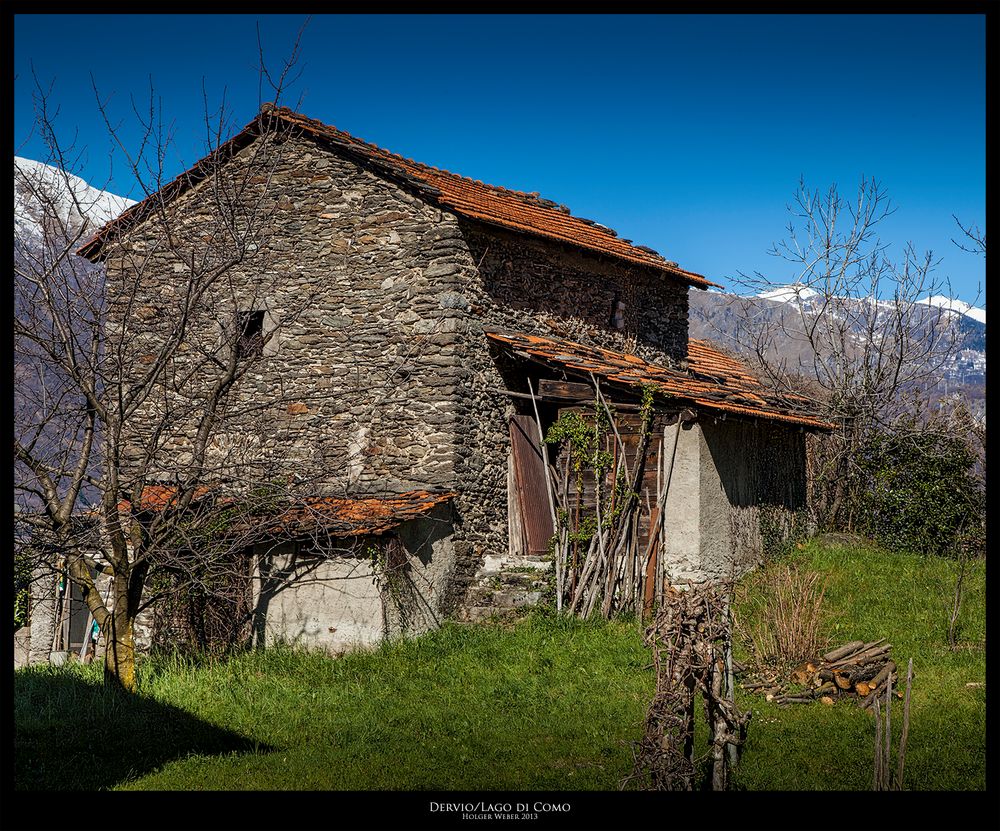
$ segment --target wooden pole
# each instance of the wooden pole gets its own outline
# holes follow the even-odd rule
[[[877,696],[874,701],[873,707],[875,722],[875,743],[874,766],[873,791],[881,791],[882,747],[882,721],[879,702]]]
[[[59,587],[60,579],[56,579],[54,588],[53,619],[53,635],[51,644],[50,653],[57,651],[59,637],[61,632],[62,614],[62,599]]]
[[[88,611],[88,615],[87,622],[79,655],[81,662],[86,658],[87,649],[91,639],[91,632],[93,624],[93,613]]]
[[[69,651],[70,647],[69,640],[72,584],[67,573],[64,580],[63,602],[62,606],[60,628],[60,651]]]
[[[889,767],[891,756],[891,707],[892,685],[893,676],[890,674],[887,680],[886,689],[885,716],[885,732],[884,739],[885,745],[883,757],[883,772],[882,777],[883,785],[883,789],[888,790],[890,786],[889,777]]]
[[[726,700],[730,703],[735,713],[735,688],[732,649],[732,619],[730,598],[727,598],[725,604],[726,636],[724,643],[724,649],[726,677]],[[736,767],[738,750],[737,746],[731,742],[726,745],[727,762],[731,768]]]
[[[911,656],[908,666],[904,704],[903,724],[898,753],[898,764],[896,776],[895,790],[903,790],[903,777],[905,758],[906,745],[908,736],[909,722],[909,713],[910,697],[913,674],[913,661]]]

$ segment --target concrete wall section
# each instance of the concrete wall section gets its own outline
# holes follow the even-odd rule
[[[763,422],[713,418],[702,413],[696,423],[685,426],[680,433],[665,513],[667,572],[673,580],[717,580],[744,573],[760,561],[766,544],[782,538],[793,530],[795,515],[805,507],[805,463],[803,435],[797,428]],[[666,427],[665,448],[669,452],[674,427]]]
[[[701,531],[702,569],[710,578],[726,578],[732,573],[741,574],[759,562],[767,545],[782,539],[793,530],[795,515],[806,506],[804,434],[798,427],[766,422],[703,417],[700,424],[703,440],[701,474]]]
[[[255,631],[257,643],[266,646],[283,643],[338,652],[361,646],[370,646],[381,640],[384,632],[382,598],[375,582],[372,560],[360,556],[326,559],[299,555],[294,550],[294,544],[285,544],[265,553],[257,577],[261,586],[255,611],[257,616]]]
[[[455,550],[450,516],[443,505],[428,515],[401,525],[397,534],[344,541],[343,549],[322,555],[300,549],[294,542],[268,547],[261,546],[254,552],[259,563],[254,577],[254,642],[259,645],[286,643],[337,653],[361,647],[371,647],[388,637],[417,634],[440,625],[444,617],[442,606],[455,564]]]
[[[677,441],[664,514],[666,572],[671,580],[701,580],[701,534],[700,513],[702,449],[702,439],[700,425],[690,422],[681,426]],[[665,453],[672,453],[676,425],[669,425],[664,429],[663,448]]]

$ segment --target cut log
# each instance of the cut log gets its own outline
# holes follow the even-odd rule
[[[845,674],[839,671],[834,671],[834,681],[837,687],[842,690],[849,690],[851,687],[851,679]]]
[[[804,663],[795,669],[792,673],[791,678],[794,683],[804,686],[809,684],[810,678],[814,670],[810,671],[810,664]]]
[[[829,706],[832,706],[834,703],[834,699],[829,696],[823,696],[819,699],[822,704]]]
[[[871,692],[871,687],[867,683],[863,682],[858,682],[855,686],[855,690],[859,696],[866,696]]]
[[[874,688],[883,684],[886,679],[892,673],[896,670],[896,664],[890,659],[882,668],[868,683],[869,687]]]
[[[886,661],[884,655],[870,662],[853,667],[846,668],[845,672],[854,684],[863,681],[868,681],[876,676],[881,669],[885,666]]]
[[[860,650],[864,647],[864,642],[860,641],[852,641],[823,655],[822,659],[827,662],[833,662],[849,656]]]
[[[860,651],[846,658],[835,662],[832,666],[839,667],[857,665],[868,662],[872,659],[888,652],[891,648],[891,644],[874,645],[869,649]]]
[[[873,687],[871,691],[861,704],[861,707],[866,709],[871,707],[878,699],[885,690],[888,683],[896,681],[896,675],[892,672],[885,680],[882,684],[877,687]]]
[[[832,682],[827,682],[813,691],[813,698],[821,697],[829,694],[835,692],[836,688],[835,684]]]

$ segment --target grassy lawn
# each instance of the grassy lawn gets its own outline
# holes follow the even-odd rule
[[[199,666],[163,659],[145,661],[140,672],[141,695],[128,697],[102,688],[96,667],[32,668],[15,673],[16,788],[238,789],[479,790],[615,790],[632,763],[630,743],[638,738],[653,686],[650,658],[635,622],[577,622],[537,614],[516,625],[489,627],[452,624],[425,636],[338,659],[283,650],[246,654],[223,663]],[[911,789],[969,789],[985,787],[984,563],[975,563],[962,616],[963,649],[951,653],[945,642],[948,588],[954,576],[953,562],[810,544],[795,554],[804,564],[830,575],[831,641],[889,637],[897,664],[912,656],[916,668],[905,784]],[[743,789],[870,789],[873,719],[849,704],[777,708],[757,696],[741,696],[741,705],[755,710],[736,786]]]
[[[791,559],[830,577],[826,596],[831,618],[827,631],[833,645],[885,637],[892,645],[892,655],[904,678],[907,660],[913,657],[914,673],[904,784],[912,790],[985,790],[986,729],[985,648],[985,561],[970,563],[960,624],[960,648],[952,652],[947,645],[947,623],[958,564],[944,559],[845,547],[829,547],[812,541]],[[754,710],[743,761],[735,780],[738,788],[753,790],[862,790],[871,788],[874,723],[873,715],[846,701],[827,708],[817,704],[777,708],[758,695],[738,695],[740,707]],[[895,742],[902,727],[902,701],[893,706],[893,766],[895,770]]]
[[[167,707],[161,714],[152,706],[138,709],[97,696],[97,713],[89,714],[79,704],[100,692],[97,673],[82,667],[75,672],[83,682],[60,691],[62,699],[39,708],[52,677],[72,673],[47,669],[17,673],[17,787],[42,786],[67,749],[46,738],[65,728],[65,712],[81,712],[82,729],[76,732],[77,753],[85,753],[111,733],[124,731],[136,745],[157,745],[161,749],[135,748],[146,770],[123,786],[142,789],[567,789],[614,789],[632,757],[625,740],[636,738],[653,688],[648,657],[635,624],[567,621],[538,616],[510,628],[450,624],[423,637],[340,658],[278,650],[244,655],[217,666],[197,668],[148,662],[141,677],[142,699]],[[173,706],[221,732],[207,752],[181,753],[183,737],[197,735],[196,726],[178,728],[182,735],[161,735],[174,719]],[[239,745],[218,755],[227,738],[247,737],[261,746],[257,752]],[[92,766],[77,759],[72,773],[83,788]],[[24,758],[21,745],[28,738],[32,752],[47,755],[41,762]],[[168,757],[160,770],[153,770],[157,754]]]

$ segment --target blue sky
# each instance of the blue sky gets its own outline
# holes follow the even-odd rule
[[[973,303],[984,280],[984,260],[956,249],[953,217],[985,226],[985,21],[982,15],[896,15],[433,16],[313,16],[302,38],[301,75],[284,98],[303,112],[407,157],[506,187],[538,192],[724,285],[739,271],[760,271],[779,283],[792,279],[792,268],[765,253],[785,233],[790,203],[801,175],[810,187],[853,193],[862,175],[879,179],[898,208],[881,233],[897,249],[908,240],[941,258],[938,274],[951,278],[953,295]],[[276,62],[291,49],[303,15],[19,15],[15,17],[15,153],[44,161],[46,148],[32,132],[32,70],[52,92],[60,136],[86,150],[72,170],[92,183],[135,198],[137,191],[118,164],[109,183],[109,140],[96,112],[91,75],[114,116],[128,126],[132,99],[148,107],[150,78],[177,142],[166,170],[173,177],[204,154],[203,85],[214,107],[224,92],[235,124],[248,122],[258,109],[257,21],[269,60]],[[125,129],[127,143],[138,133]]]

